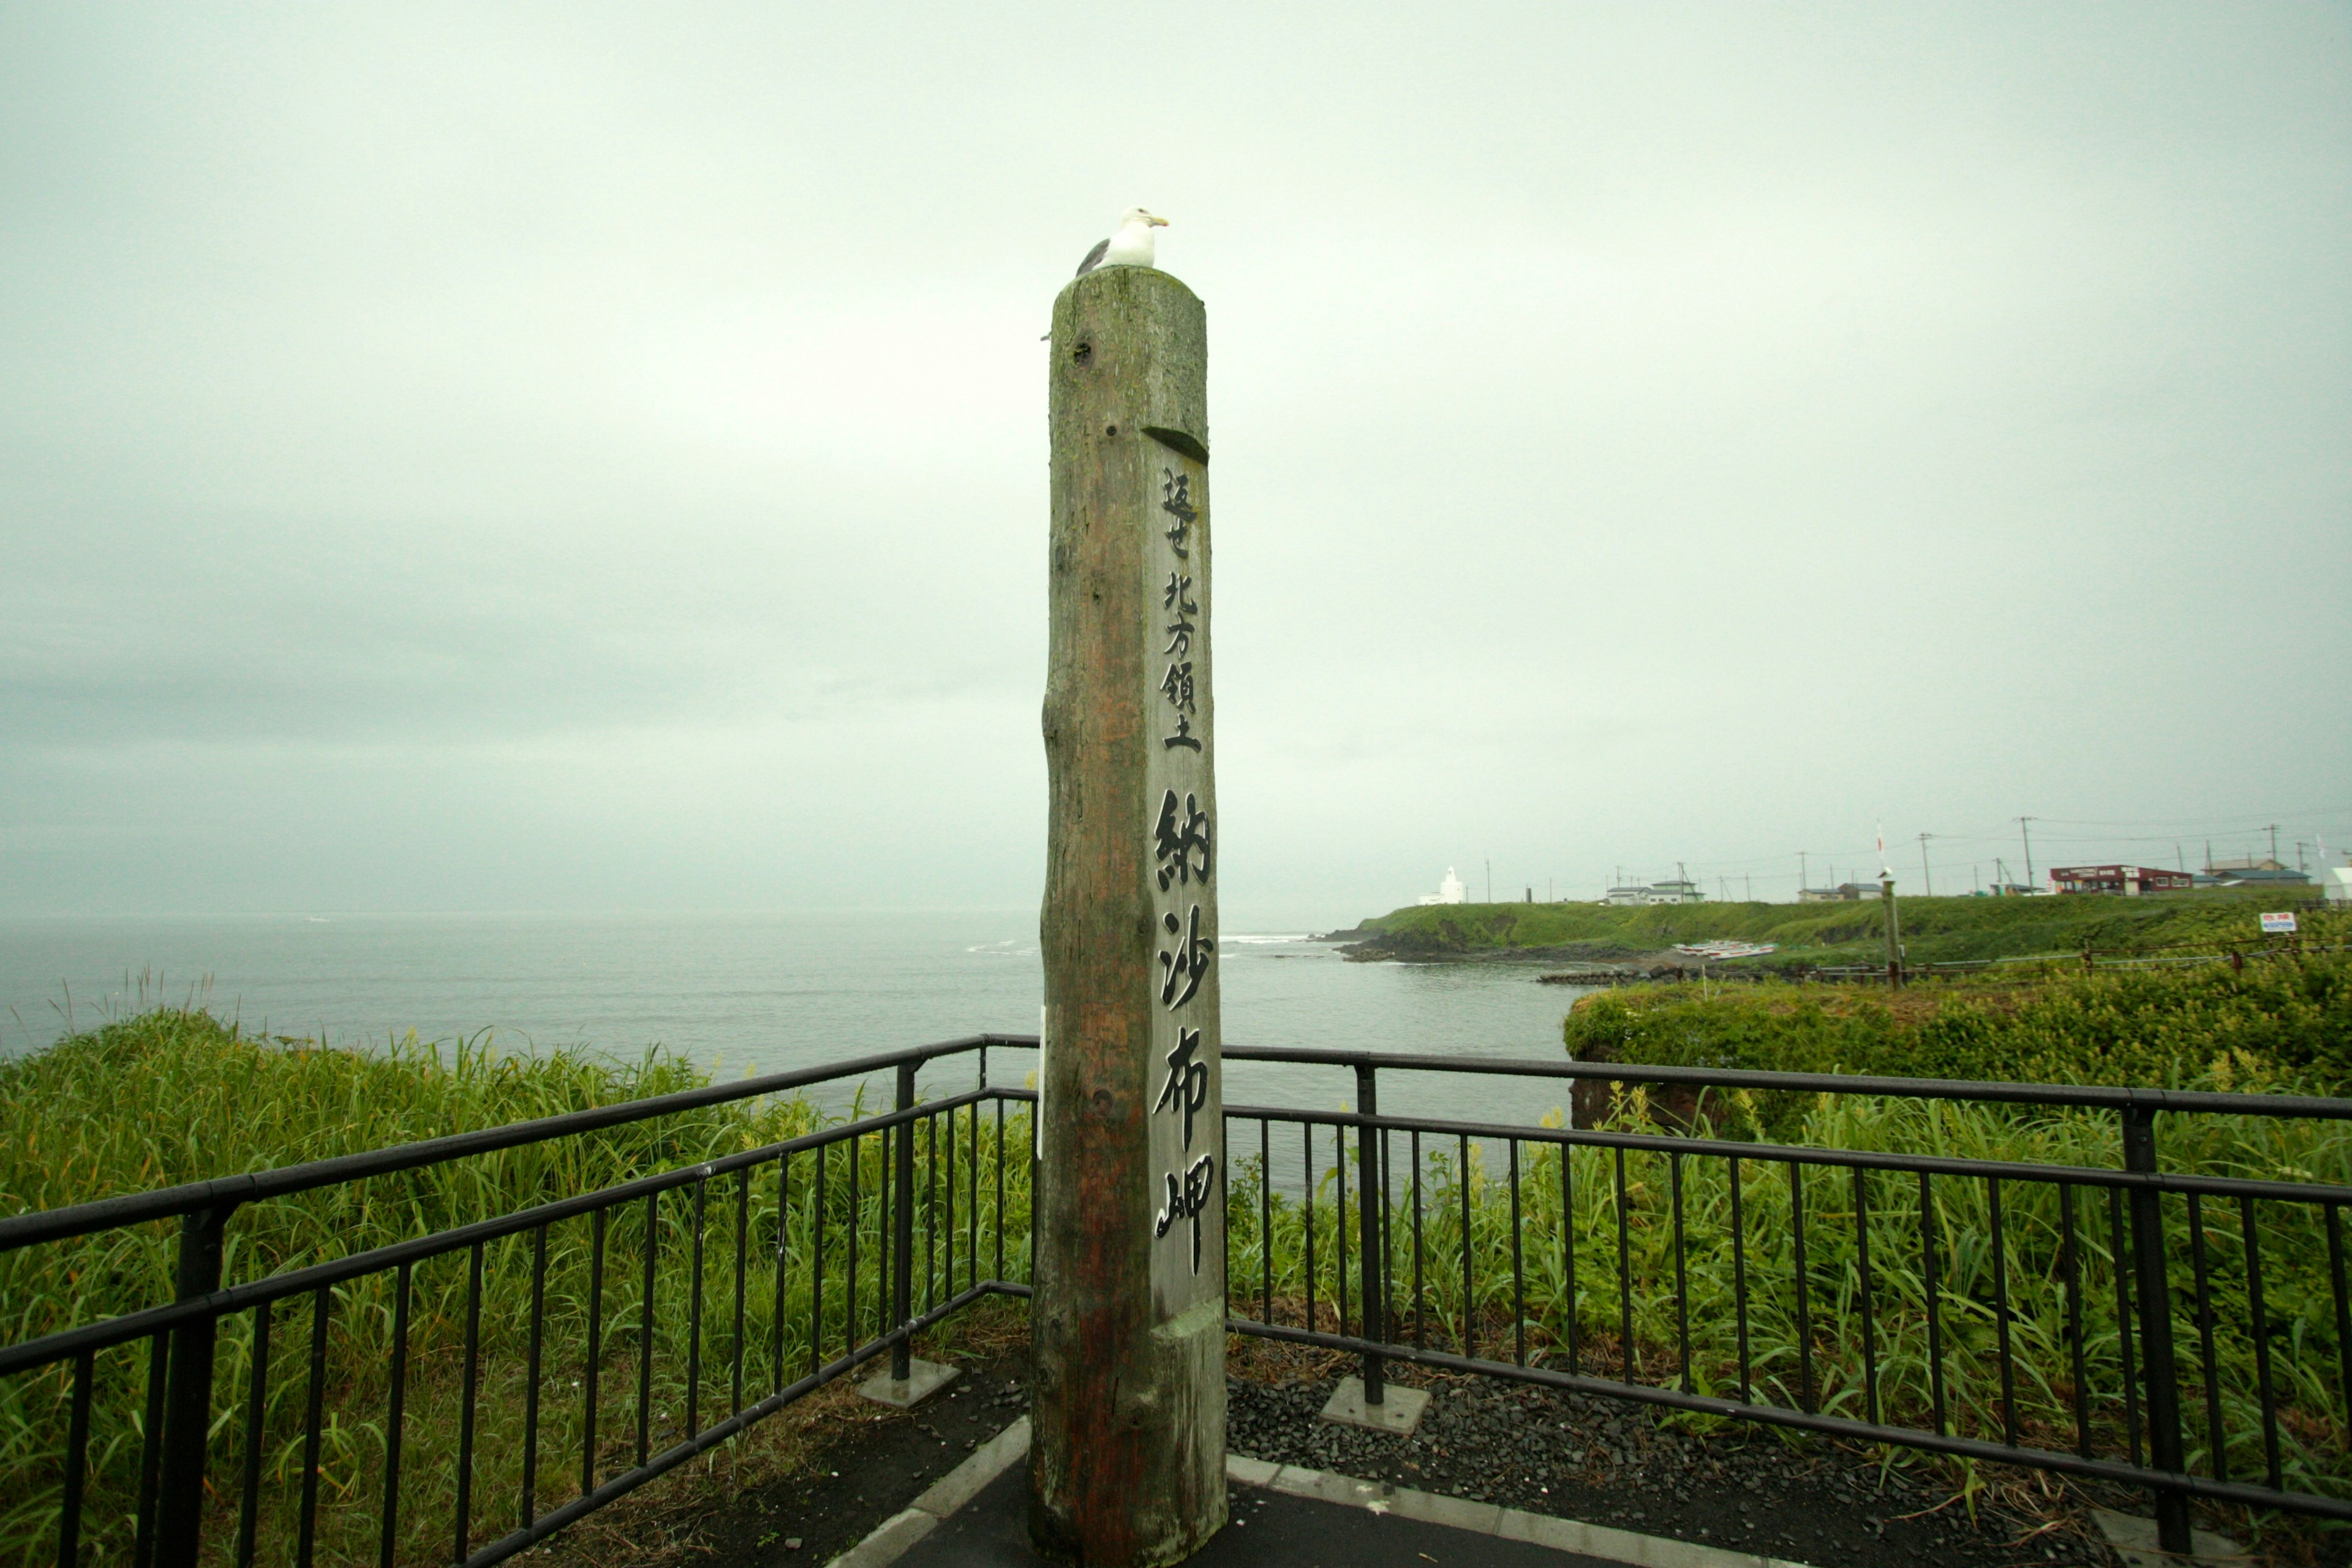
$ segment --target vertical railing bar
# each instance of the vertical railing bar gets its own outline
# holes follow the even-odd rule
[[[945,1114],[948,1123],[948,1179],[945,1184],[948,1194],[948,1211],[945,1223],[941,1223],[936,1198],[931,1208],[931,1224],[945,1237],[948,1268],[946,1293],[955,1296],[955,1111]],[[931,1127],[931,1180],[939,1180],[939,1126],[935,1118]],[[929,1305],[924,1305],[924,1311],[929,1311]]]
[[[1564,1140],[1556,1145],[1559,1162],[1561,1215],[1561,1237],[1564,1306],[1564,1350],[1568,1369],[1572,1374],[1580,1371],[1577,1333],[1579,1309],[1576,1280],[1575,1226],[1573,1198],[1571,1145]]]
[[[580,1496],[585,1497],[595,1491],[599,1390],[603,1346],[603,1294],[609,1209],[600,1206],[591,1214],[592,1238],[586,1328],[587,1341],[583,1379],[583,1428]]]
[[[1525,1294],[1520,1178],[1520,1140],[1508,1139],[1508,1173],[1511,1191],[1510,1203],[1514,1296],[1515,1361],[1517,1365],[1526,1365]]]
[[[1630,1217],[1624,1146],[1615,1145],[1615,1194],[1617,1217],[1622,1377],[1627,1384],[1635,1381],[1635,1351],[1633,1336],[1630,1250]]]
[[[461,1563],[470,1554],[470,1510],[478,1389],[480,1306],[484,1270],[484,1244],[478,1240],[469,1247],[467,1297],[463,1344],[460,1426],[454,1511],[454,1563]],[[314,1479],[314,1467],[306,1465],[306,1486]],[[307,1527],[310,1512],[306,1501],[305,1522]],[[307,1552],[301,1568],[308,1568]]]
[[[1000,1098],[995,1102],[996,1133],[995,1207],[995,1279],[1004,1280],[1004,1206],[1006,1160],[1004,1131],[1007,1101]],[[1033,1191],[1032,1202],[1033,1222],[1030,1228],[1034,1237],[1034,1195]]]
[[[740,1414],[743,1405],[747,1315],[747,1271],[750,1217],[750,1198],[755,1167],[746,1166],[737,1173],[738,1200],[736,1213],[734,1259],[733,1342],[731,1356],[730,1418]]]
[[[74,1357],[66,1457],[59,1507],[58,1568],[79,1568],[78,1562],[94,1371],[94,1352],[85,1349]],[[249,1546],[243,1560],[250,1562]],[[258,1310],[268,1311],[267,1304]]]
[[[275,1302],[265,1302],[256,1307],[244,1436],[244,1462],[241,1472],[239,1521],[235,1557],[239,1568],[251,1568],[257,1546],[259,1485],[268,1412],[267,1395]],[[396,1495],[399,1429],[397,1416],[401,1395],[399,1377],[394,1376],[392,1392],[393,1417],[387,1426],[387,1497]],[[396,1330],[394,1353],[395,1372],[405,1349]],[[404,1278],[408,1266],[400,1266]]]
[[[1881,1420],[1876,1353],[1874,1315],[1874,1283],[1869,1253],[1870,1233],[1867,1171],[1858,1163],[1851,1168],[1855,1208],[1858,1287],[1862,1322],[1862,1343],[1867,1418],[1874,1426]]]
[[[979,1284],[980,1235],[980,1191],[981,1125],[979,1102],[975,1101],[969,1107],[967,1174],[967,1267],[969,1285],[975,1287]]]
[[[1311,1331],[1318,1330],[1316,1298],[1317,1273],[1315,1212],[1315,1193],[1318,1184],[1312,1169],[1313,1160],[1311,1125],[1301,1121],[1302,1154],[1303,1218],[1306,1283],[1306,1328]]]
[[[845,1238],[846,1253],[845,1274],[845,1354],[855,1350],[858,1343],[858,1270],[863,1205],[861,1189],[864,1138],[854,1134],[848,1141],[848,1210]]]
[[[536,1521],[535,1491],[538,1460],[545,1278],[548,1227],[542,1223],[534,1228],[532,1241],[532,1276],[525,1377],[525,1405],[520,1507],[521,1523],[527,1528]]]
[[[1424,1275],[1423,1159],[1420,1131],[1416,1128],[1411,1132],[1412,1182],[1412,1233],[1414,1345],[1416,1349],[1425,1349],[1426,1295]]]
[[[1386,1195],[1384,1133],[1360,1123],[1357,1139],[1359,1161],[1359,1318],[1361,1339],[1377,1343],[1386,1338],[1386,1257],[1382,1212]],[[1368,1409],[1384,1405],[1384,1360],[1376,1352],[1367,1352],[1361,1357],[1360,1374],[1363,1402]],[[1379,1112],[1376,1070],[1367,1063],[1355,1067],[1358,1114],[1370,1117]]]
[[[1794,1281],[1800,1375],[1800,1407],[1808,1414],[1814,1412],[1816,1400],[1810,1309],[1810,1274],[1805,1229],[1806,1210],[1803,1193],[1802,1166],[1795,1162],[1789,1162],[1789,1181],[1790,1192]],[[1931,1307],[1931,1336],[1933,1321]]]
[[[926,1269],[924,1311],[929,1312],[940,1298],[937,1276],[940,1230],[939,1199],[940,1173],[939,1148],[940,1116],[936,1112],[925,1119],[929,1167],[926,1173],[924,1215]],[[951,1273],[952,1262],[951,1247],[952,1228],[950,1225],[950,1251],[948,1260]],[[952,1199],[952,1180],[948,1184],[949,1196]]]
[[[2164,1228],[2161,1191],[2142,1185],[2130,1193],[2148,1437],[2148,1457],[2151,1468],[2170,1475],[2185,1471],[2174,1335],[2168,1248]],[[2192,1550],[2192,1530],[2187,1494],[2168,1487],[2152,1488],[2158,1548],[2166,1552],[2185,1554]],[[2158,1169],[2155,1135],[2155,1110],[2135,1104],[2127,1108],[2122,1120],[2125,1164],[2134,1173],[2153,1173]]]
[[[2084,1458],[2093,1458],[2084,1332],[2080,1247],[2077,1234],[2074,1184],[2062,1181],[2057,1184],[2061,1221],[2062,1269],[2064,1279],[2077,1452]]]
[[[1940,1259],[1931,1177],[1924,1169],[1918,1173],[1923,1289],[1927,1318],[1928,1366],[1934,1429],[1938,1436],[1946,1435],[1948,1424],[1940,1301]]]
[[[1335,1228],[1336,1268],[1335,1275],[1336,1331],[1344,1336],[1348,1331],[1348,1280],[1349,1246],[1347,1216],[1348,1179],[1346,1166],[1346,1128],[1336,1123],[1333,1127],[1335,1149]]]
[[[945,1197],[944,1235],[944,1289],[947,1296],[955,1295],[956,1231],[955,1204],[956,1200],[955,1165],[957,1135],[956,1112],[950,1109],[944,1116],[948,1144],[944,1186]],[[938,1140],[936,1129],[933,1135],[935,1162]],[[939,1175],[935,1164],[934,1176]]]
[[[2283,1489],[2282,1461],[2270,1343],[2272,1330],[2264,1300],[2259,1237],[2252,1194],[2242,1194],[2239,1199],[2248,1279],[2250,1331],[2254,1343],[2258,1385],[2263,1430],[2268,1486],[2273,1490]]]
[[[2186,1195],[2208,1430],[2210,1467],[2214,1479],[2226,1481],[2229,1478],[2224,1415],[2221,1401],[2214,1341],[2215,1320],[2212,1306],[2207,1241],[2202,1216],[2201,1194],[2193,1191]]]
[[[2120,1188],[2108,1187],[2111,1252],[2116,1299],[2116,1312],[2128,1454],[2134,1467],[2143,1462],[2137,1386],[2137,1366],[2134,1345],[2130,1260],[2123,1219],[2123,1197]]]
[[[2011,1318],[2008,1288],[2000,1179],[1996,1176],[1987,1177],[1990,1244],[1993,1268],[1996,1324],[2004,1442],[2012,1448],[2020,1445],[2015,1404],[2014,1370],[2011,1337]]]
[[[1262,1117],[1260,1121],[1261,1137],[1261,1155],[1259,1180],[1261,1205],[1260,1250],[1262,1292],[1261,1322],[1273,1323],[1271,1256],[1271,1190],[1273,1180],[1270,1160],[1270,1119]]]
[[[884,1127],[876,1135],[877,1163],[875,1187],[877,1223],[873,1257],[875,1293],[874,1339],[878,1342],[885,1336],[889,1317],[894,1257],[893,1158],[895,1144],[893,1128]]]
[[[2328,1238],[2335,1318],[2337,1330],[2340,1389],[2347,1400],[2352,1400],[2352,1297],[2347,1297],[2344,1245],[2341,1232],[2340,1204],[2330,1203],[2326,1205],[2326,1220]]]
[[[1474,1352],[1476,1302],[1473,1234],[1471,1150],[1468,1138],[1464,1134],[1459,1142],[1459,1165],[1462,1249],[1464,1276],[1463,1355],[1469,1358]]]
[[[1692,1391],[1690,1341],[1687,1305],[1688,1299],[1682,1152],[1669,1152],[1675,1283],[1675,1300],[1680,1388],[1685,1394]]]
[[[825,1257],[824,1233],[829,1194],[825,1173],[827,1145],[819,1143],[814,1150],[814,1169],[811,1186],[812,1223],[811,1261],[812,1276],[810,1315],[810,1372],[813,1375],[823,1364],[823,1308]]]
[[[656,1266],[658,1237],[658,1192],[646,1196],[639,1340],[635,1463],[641,1468],[650,1458],[652,1377],[654,1348]]]
[[[784,1384],[785,1346],[789,1267],[789,1237],[791,1213],[790,1167],[793,1155],[789,1152],[777,1157],[777,1203],[773,1259],[773,1296],[772,1316],[772,1395],[781,1394]]]
[[[163,1456],[170,1342],[168,1331],[149,1338],[148,1381],[142,1432],[140,1480],[135,1509],[136,1524],[132,1555],[133,1568],[151,1568],[155,1550],[156,1517]]]
[[[308,1380],[297,1554],[297,1568],[310,1568],[314,1561],[318,1489],[321,1468],[323,1415],[331,1287],[321,1285],[313,1291],[313,1318]],[[470,1424],[471,1401],[468,1384],[467,1415]],[[461,1500],[466,1478],[460,1474]],[[459,1558],[465,1554],[461,1539]]]
[[[1736,1154],[1727,1158],[1733,1271],[1736,1339],[1740,1404],[1752,1404],[1749,1307],[1745,1264],[1744,1226],[1743,1160]]]
[[[685,1402],[683,1436],[689,1439],[699,1434],[698,1419],[701,1368],[702,1326],[705,1289],[705,1259],[707,1180],[698,1179],[693,1184],[693,1217],[690,1242],[690,1268],[692,1283],[688,1306]]]

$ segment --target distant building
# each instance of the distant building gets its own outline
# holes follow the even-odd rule
[[[2057,893],[2140,895],[2144,893],[2189,890],[2196,879],[2187,872],[2116,864],[2053,868],[2048,872],[2052,886]]]
[[[2326,869],[2323,875],[2324,896],[2330,904],[2352,904],[2352,867],[2333,867]]]
[[[1436,893],[1420,896],[1418,903],[1423,906],[1464,904],[1466,898],[1466,889],[1456,874],[1454,868],[1449,867]]]
[[[1858,901],[1881,896],[1881,888],[1875,883],[1858,883],[1848,881],[1831,888],[1801,889],[1799,894],[1800,903]]]
[[[1622,885],[1609,889],[1601,901],[1604,906],[1631,907],[1696,903],[1704,901],[1704,896],[1695,882],[1677,879],[1668,879],[1652,884]]]
[[[2252,858],[2210,863],[2193,881],[2197,887],[2288,888],[2308,886],[2311,880],[2304,871],[2284,866],[2274,859]]]

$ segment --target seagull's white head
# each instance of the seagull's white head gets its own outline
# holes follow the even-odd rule
[[[1132,227],[1136,226],[1153,227],[1169,226],[1169,220],[1155,215],[1141,206],[1129,208],[1122,216],[1121,227]]]

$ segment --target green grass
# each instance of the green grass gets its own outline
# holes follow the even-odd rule
[[[707,1080],[686,1061],[656,1054],[625,1064],[565,1051],[529,1057],[408,1042],[371,1055],[255,1039],[200,1011],[163,1011],[121,1020],[0,1067],[0,1192],[16,1213],[690,1089]],[[777,1168],[704,1184],[701,1321],[690,1321],[697,1191],[682,1188],[660,1199],[646,1408],[653,1452],[687,1435],[688,1349],[700,1346],[692,1392],[701,1426],[730,1409],[739,1345],[748,1401],[809,1369],[814,1218],[825,1211],[824,1358],[840,1355],[853,1335],[842,1287],[853,1237],[861,1258],[858,1340],[871,1335],[881,1314],[872,1262],[883,1236],[878,1138],[831,1149],[820,1195],[813,1152],[794,1156],[779,1295]],[[247,1280],[800,1135],[826,1123],[804,1100],[740,1101],[244,1207],[231,1224],[226,1279]],[[320,1552],[323,1561],[375,1560],[395,1281],[382,1273],[332,1289],[322,1350]],[[447,1561],[452,1539],[469,1261],[464,1251],[416,1266],[412,1285],[398,1561]],[[158,1224],[0,1256],[0,1308],[11,1342],[171,1299],[174,1228]],[[473,1542],[489,1541],[519,1522],[534,1235],[527,1232],[484,1247]],[[546,1227],[537,1505],[542,1512],[577,1494],[593,1229],[584,1215]],[[0,1557],[45,1562],[53,1556],[70,1379],[56,1368],[0,1383]],[[612,1213],[601,1286],[599,1477],[633,1464],[645,1320],[646,1204]],[[275,1308],[264,1405],[259,1562],[292,1560],[315,1305],[306,1297]],[[127,1557],[149,1363],[142,1344],[99,1356],[83,1542],[96,1561]],[[226,1319],[216,1356],[207,1561],[224,1561],[235,1542],[256,1316]],[[1000,1132],[1016,1152],[1005,1194],[1008,1272],[1026,1278],[1028,1119],[1018,1114]],[[979,1244],[992,1273],[997,1239],[992,1185],[982,1184]],[[944,1209],[919,1204],[919,1250],[945,1246]],[[1001,1135],[992,1111],[974,1129],[987,1171]],[[735,1311],[737,1236],[744,1247],[741,1329]],[[919,1140],[919,1183],[929,1179],[931,1152]],[[958,1202],[959,1249],[969,1210]]]
[[[1801,905],[1743,902],[1613,908],[1591,903],[1486,904],[1407,907],[1363,922],[1374,952],[1382,955],[1439,957],[1525,949],[1593,946],[1649,952],[1684,942],[1728,940],[1776,943],[1782,951],[1748,965],[1764,967],[1883,962],[1883,911],[1874,901]],[[2005,899],[1899,897],[1898,917],[1909,963],[1916,964],[2081,951],[2138,951],[2182,942],[2263,944],[2258,912],[2283,907],[2277,893],[2249,898],[2221,892],[2135,898],[2095,895]]]
[[[1580,1060],[1978,1079],[2336,1094],[2352,1090],[2352,958],[2332,954],[2297,962],[2286,959],[2175,969],[2067,973],[2010,984],[1983,979],[1916,985],[1893,994],[1878,986],[1769,983],[1733,986],[1697,983],[1632,987],[1580,997],[1563,1022],[1568,1054]]]

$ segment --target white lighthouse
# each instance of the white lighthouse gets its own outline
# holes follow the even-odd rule
[[[1449,866],[1437,892],[1421,896],[1417,902],[1423,906],[1461,904],[1465,901],[1466,889],[1456,874],[1454,868]]]

